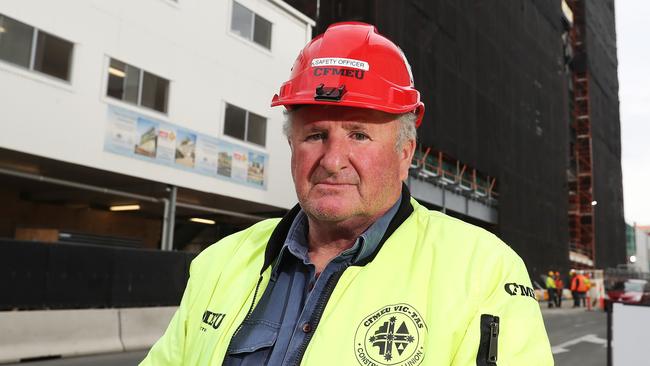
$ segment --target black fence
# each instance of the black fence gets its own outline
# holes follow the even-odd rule
[[[152,250],[65,243],[46,243],[0,239],[0,310],[23,309],[57,309],[123,307],[162,306],[179,305],[189,274],[189,265],[195,254],[180,252],[167,252]]]

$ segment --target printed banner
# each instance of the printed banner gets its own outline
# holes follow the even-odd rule
[[[206,175],[211,176],[262,189],[266,189],[266,164],[268,160],[268,155],[233,143],[209,136],[162,121],[150,118],[129,110],[109,105],[108,110],[108,124],[104,141],[104,151]]]

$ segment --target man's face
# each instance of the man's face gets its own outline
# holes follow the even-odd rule
[[[293,124],[289,141],[292,152],[291,164],[292,174],[297,194],[302,207],[312,219],[336,222],[358,219],[362,221],[376,219],[395,203],[401,192],[401,181],[407,177],[409,165],[415,148],[415,140],[408,141],[400,148],[396,150],[396,142],[400,123],[394,115],[367,109],[331,106],[305,106],[292,113]]]

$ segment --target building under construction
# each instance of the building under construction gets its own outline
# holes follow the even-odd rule
[[[456,192],[463,181],[478,187],[477,176],[482,177],[498,217],[495,223],[466,216],[462,218],[494,231],[521,255],[535,276],[549,269],[606,267],[625,262],[625,229],[623,209],[614,1],[476,1],[464,0],[404,1],[370,0],[354,2],[338,0],[296,0],[288,2],[316,20],[316,33],[320,33],[335,21],[362,21],[375,24],[380,31],[402,47],[412,67],[416,86],[421,92],[427,108],[424,121],[418,132],[422,164],[414,164],[413,178],[426,180],[430,177],[421,171],[455,171],[455,178],[445,184],[445,180],[433,179],[433,183],[442,182],[444,190]],[[456,216],[454,209],[445,211]]]

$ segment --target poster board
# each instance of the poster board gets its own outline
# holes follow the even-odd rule
[[[260,189],[267,190],[267,178],[268,154],[237,144],[182,127],[178,125],[155,119],[124,108],[109,105],[106,132],[104,140],[104,151],[161,165],[209,176]]]

